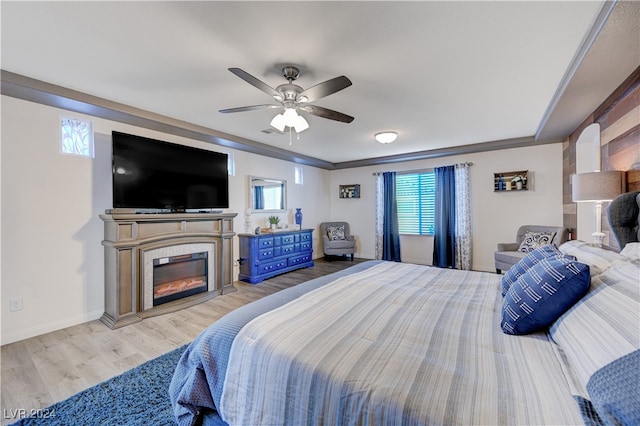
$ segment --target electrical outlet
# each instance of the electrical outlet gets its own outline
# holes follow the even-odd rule
[[[10,312],[13,312],[18,311],[23,309],[23,299],[19,297],[15,298],[11,298],[9,301],[10,308]]]

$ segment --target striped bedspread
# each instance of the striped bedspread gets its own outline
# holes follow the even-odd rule
[[[249,322],[240,330],[232,344],[218,412],[223,420],[232,425],[374,424],[380,425],[473,424],[582,424],[580,413],[564,377],[556,345],[550,342],[544,333],[521,336],[505,335],[499,327],[501,302],[498,275],[388,262],[383,262],[351,275],[341,277]]]

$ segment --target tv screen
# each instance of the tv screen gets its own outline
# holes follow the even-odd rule
[[[156,209],[179,211],[229,207],[228,190],[227,154],[210,151],[113,131],[112,137],[113,208]]]

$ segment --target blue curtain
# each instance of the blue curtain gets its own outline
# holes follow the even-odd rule
[[[398,224],[397,204],[396,197],[396,172],[383,172],[384,205],[383,226],[383,244],[382,259],[399,262],[401,261],[400,246]]]
[[[260,209],[264,209],[264,187],[259,185],[254,187],[254,193],[255,205],[253,208],[257,210]]]
[[[454,267],[455,257],[455,219],[456,215],[455,206],[455,166],[447,166],[435,168],[434,238],[433,266],[446,268],[450,267]]]

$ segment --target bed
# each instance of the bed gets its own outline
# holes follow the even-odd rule
[[[175,370],[169,392],[177,423],[181,425],[317,425],[355,424],[388,425],[467,424],[640,424],[640,313],[640,245],[636,242],[629,243],[620,253],[597,248],[580,241],[571,241],[525,257],[530,264],[502,275],[382,261],[369,261],[279,292],[235,310],[207,328],[185,351]],[[523,283],[532,277],[547,274],[554,278],[559,271],[570,278],[550,289],[535,304],[512,303],[534,288]],[[550,316],[549,309],[561,310]]]

